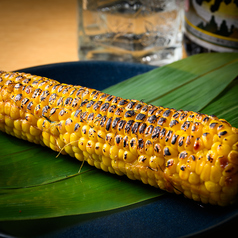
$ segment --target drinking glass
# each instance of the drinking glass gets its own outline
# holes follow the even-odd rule
[[[78,52],[79,60],[100,60],[115,61],[134,62],[160,66],[178,60],[182,58],[183,21],[184,15],[184,1],[179,0],[87,0],[78,0],[79,16],[78,23],[78,41],[79,45]]]

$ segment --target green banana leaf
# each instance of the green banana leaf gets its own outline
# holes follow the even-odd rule
[[[59,155],[49,149],[0,133],[0,221],[7,221],[46,218],[73,215],[85,215],[108,211],[119,208],[127,207],[134,204],[138,204],[166,194],[161,190],[153,188],[138,181],[132,181],[123,176],[119,176],[103,172],[68,156]],[[144,74],[138,75],[102,91],[126,98],[133,98],[157,105],[179,109],[194,110],[209,114],[214,114],[227,120],[234,126],[238,128],[238,95],[238,79],[238,53],[216,53],[196,55],[156,69]]]

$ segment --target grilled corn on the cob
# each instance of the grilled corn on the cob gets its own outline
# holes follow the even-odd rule
[[[143,182],[170,192],[181,193],[186,197],[204,203],[227,205],[232,203],[237,199],[238,185],[238,130],[230,125],[227,121],[203,114],[189,111],[185,111],[153,106],[136,100],[127,100],[100,92],[96,90],[78,86],[63,84],[47,78],[23,73],[6,72],[0,71],[0,130],[22,139],[49,147],[53,150],[69,155],[105,171],[122,175],[126,175],[131,179],[137,179]]]

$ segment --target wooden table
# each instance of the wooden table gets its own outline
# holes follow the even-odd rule
[[[8,71],[45,64],[69,61],[78,61],[77,50],[77,0],[0,0],[0,70],[4,70]]]

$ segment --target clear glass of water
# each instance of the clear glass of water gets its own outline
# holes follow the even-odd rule
[[[172,62],[182,58],[182,51],[184,0],[92,0],[78,0],[79,14],[78,24],[79,22],[78,33],[79,48],[78,50],[79,60],[98,60],[115,61],[134,62],[161,66]]]

